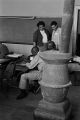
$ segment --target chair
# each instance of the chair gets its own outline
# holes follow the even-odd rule
[[[38,82],[38,80],[33,80],[35,81],[31,81],[33,82],[29,84],[29,91],[35,94],[35,95],[39,92],[40,88],[40,86]]]
[[[23,59],[18,58],[20,59],[12,59],[10,63],[9,61],[9,63],[4,71],[3,76],[3,89],[4,87],[7,92],[9,88],[9,87],[13,87],[18,88],[18,84],[17,77],[19,77],[18,73],[16,71],[16,63],[21,60]],[[14,85],[14,83],[15,83],[15,84]]]

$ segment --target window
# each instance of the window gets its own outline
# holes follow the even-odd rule
[[[73,27],[72,34],[72,46],[73,54],[76,55],[80,56],[80,6],[75,6],[74,13]]]

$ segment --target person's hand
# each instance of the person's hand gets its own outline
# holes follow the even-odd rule
[[[33,47],[37,46],[36,45],[35,41],[34,43],[33,41]]]
[[[30,64],[31,63],[26,63],[26,67],[28,67]]]

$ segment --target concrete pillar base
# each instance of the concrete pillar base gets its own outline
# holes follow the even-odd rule
[[[38,107],[34,112],[34,120],[68,120],[70,115],[71,110],[71,106],[69,100],[67,99],[64,101],[60,103],[53,103],[46,101],[44,99],[40,101]]]

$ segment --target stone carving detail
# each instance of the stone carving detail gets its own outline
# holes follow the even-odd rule
[[[53,119],[61,120],[65,120],[65,118],[67,119],[69,117],[71,108],[69,101],[67,97],[68,90],[70,85],[71,85],[71,81],[69,80],[68,71],[68,67],[67,62],[69,58],[70,60],[71,54],[69,53],[61,53],[57,51],[53,52],[54,51],[46,51],[41,53],[40,52],[40,57],[43,59],[46,64],[44,68],[43,74],[42,76],[42,80],[39,82],[41,86],[41,91],[43,98],[39,103],[38,107],[35,111],[34,113],[37,118],[37,120],[41,117],[49,120],[55,120]],[[49,115],[50,118],[48,118],[48,116]]]

